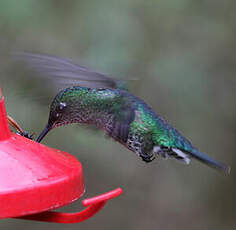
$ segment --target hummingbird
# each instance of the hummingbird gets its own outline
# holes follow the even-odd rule
[[[54,98],[50,106],[48,122],[36,141],[39,142],[45,137],[48,132],[57,127],[73,123],[81,123],[95,126],[99,129],[102,129],[109,136],[127,148],[135,153],[146,163],[151,162],[158,156],[165,158],[172,158],[189,165],[191,158],[196,159],[205,164],[226,173],[230,173],[230,167],[213,159],[193,146],[181,133],[174,128],[142,100],[129,92],[124,86],[123,82],[108,76],[102,73],[96,72],[73,62],[72,60],[54,56],[40,54],[24,53],[18,53],[17,55],[22,60],[29,64],[30,67],[47,77],[49,76],[54,79],[64,79],[70,87],[63,88]]]

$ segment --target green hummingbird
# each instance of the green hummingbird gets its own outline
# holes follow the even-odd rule
[[[154,160],[156,156],[160,156],[164,158],[173,158],[184,163],[189,164],[192,157],[212,167],[227,173],[230,173],[230,168],[199,151],[184,137],[174,128],[164,120],[161,116],[156,113],[142,100],[128,92],[124,87],[122,82],[109,77],[102,73],[95,72],[77,64],[74,64],[72,60],[46,55],[25,53],[21,53],[17,55],[34,69],[40,72],[45,76],[49,76],[55,79],[66,79],[67,83],[73,85],[62,90],[55,97],[51,104],[49,118],[46,126],[38,137],[36,141],[40,142],[49,131],[57,127],[73,123],[82,123],[96,126],[98,128],[104,130],[106,134],[123,145],[130,150],[137,154],[144,162],[150,162]]]

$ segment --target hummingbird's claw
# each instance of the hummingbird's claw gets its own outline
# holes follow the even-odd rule
[[[19,133],[20,135],[29,139],[33,140],[34,134],[36,133],[30,134],[24,131],[23,133]]]
[[[16,133],[22,136],[30,139],[33,140],[33,136],[34,134],[31,135],[23,130],[20,126],[12,117],[8,116],[7,115],[8,124],[17,131],[16,132]]]

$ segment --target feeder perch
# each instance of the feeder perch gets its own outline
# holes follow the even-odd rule
[[[108,200],[120,195],[123,191],[119,188],[101,195],[86,199],[82,201],[82,205],[86,207],[84,210],[73,213],[67,213],[52,211],[52,210],[70,203],[76,200],[82,196],[84,192],[83,176],[81,164],[77,159],[65,152],[47,147],[41,144],[14,133],[10,131],[7,120],[4,104],[4,99],[0,92],[0,205],[0,219],[7,218],[17,218],[49,222],[64,223],[77,223],[85,220],[91,217],[101,209]]]

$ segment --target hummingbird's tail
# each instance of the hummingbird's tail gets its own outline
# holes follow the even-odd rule
[[[229,174],[231,168],[228,166],[215,160],[203,153],[198,151],[199,150],[194,149],[190,152],[188,152],[190,156],[191,156],[196,159],[206,164],[211,167],[219,170],[225,172],[223,173]]]

